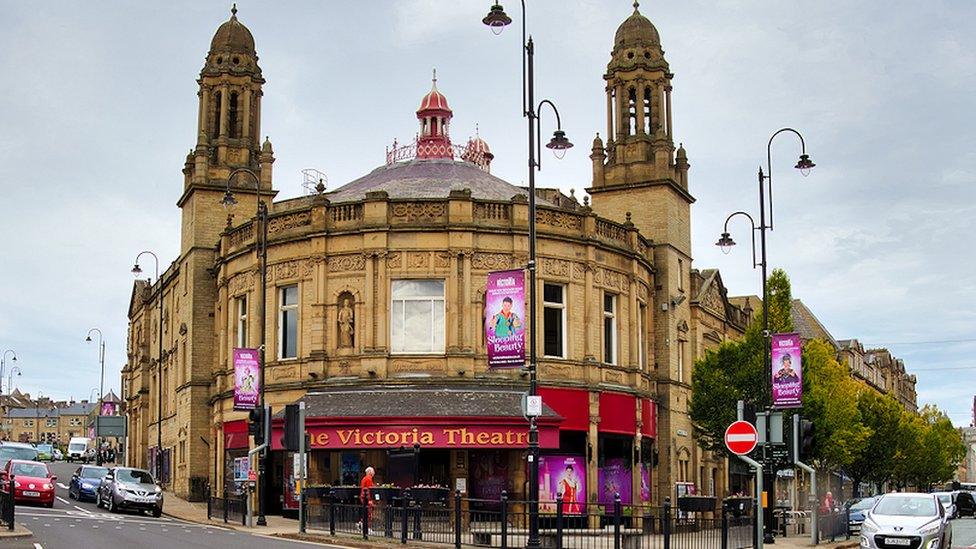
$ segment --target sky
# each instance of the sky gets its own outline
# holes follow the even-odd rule
[[[775,220],[768,247],[770,266],[788,270],[795,296],[803,300],[838,339],[856,338],[868,345],[887,345],[918,378],[919,403],[936,403],[959,425],[969,425],[976,386],[976,259],[969,241],[976,228],[976,155],[972,90],[976,89],[976,3],[963,0],[817,2],[749,0],[648,1],[640,7],[658,29],[673,74],[674,134],[689,152],[694,267],[719,269],[731,294],[759,294],[760,280],[745,245],[724,256],[714,244],[726,215],[741,208],[757,214],[756,170],[766,162],[766,140],[780,127],[798,128],[817,167],[804,179],[793,169],[799,145],[789,134],[776,138],[771,148]],[[197,79],[215,29],[229,17],[229,1],[0,3],[0,187],[7,202],[0,218],[0,350],[16,350],[20,370],[13,387],[58,398],[85,399],[100,387],[97,343],[84,342],[89,328],[101,328],[106,346],[105,390],[119,390],[135,255],[152,249],[165,267],[178,255],[183,160],[196,139]],[[478,129],[495,154],[491,172],[517,185],[525,182],[524,121],[521,117],[519,31],[515,24],[497,37],[480,23],[492,1],[307,1],[271,2],[238,1],[238,17],[253,32],[265,79],[261,127],[275,145],[275,185],[282,199],[302,194],[302,168],[325,172],[332,190],[382,164],[386,145],[410,140],[418,129],[414,111],[429,88],[432,68],[454,112],[452,138],[461,143]],[[536,94],[557,104],[567,136],[578,145],[561,161],[546,156],[537,185],[583,192],[590,182],[589,144],[606,125],[603,80],[616,27],[634,10],[628,0],[529,0],[527,24],[536,42]],[[731,225],[732,238],[747,244],[749,228],[740,219]],[[516,2],[502,2],[517,24],[523,19]]]

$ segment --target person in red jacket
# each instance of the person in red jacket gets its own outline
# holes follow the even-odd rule
[[[373,488],[374,484],[373,478],[375,474],[375,469],[369,465],[366,469],[360,484],[360,503],[366,506],[366,521],[368,526],[374,504],[372,498],[371,489]],[[361,521],[356,524],[361,529],[362,523]]]

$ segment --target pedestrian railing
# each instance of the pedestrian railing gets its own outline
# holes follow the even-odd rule
[[[224,490],[223,497],[219,497],[212,494],[207,499],[208,505],[207,507],[208,519],[222,519],[225,524],[231,522],[246,525],[247,511],[246,500],[244,496],[235,496]]]
[[[15,516],[15,501],[14,497],[15,485],[15,481],[12,476],[8,482],[4,483],[0,491],[0,522],[9,530],[14,530]]]
[[[818,516],[818,527],[820,531],[820,539],[834,541],[839,538],[850,539],[850,528],[849,509],[843,509],[845,510],[835,511]]]
[[[416,501],[408,491],[387,501],[374,501],[367,504],[339,500],[333,493],[307,506],[308,527],[325,531],[331,535],[348,534],[363,538],[385,538],[405,544],[417,542],[506,549],[526,546],[529,539],[529,506],[527,501],[509,500],[505,494],[498,500],[464,498],[458,493],[442,502]],[[742,549],[753,545],[754,527],[753,512],[736,513],[722,509],[701,513],[677,511],[667,499],[663,506],[624,505],[617,496],[611,504],[588,504],[564,502],[540,502],[538,533],[541,546],[555,549]]]

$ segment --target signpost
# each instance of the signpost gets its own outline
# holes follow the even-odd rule
[[[755,549],[763,549],[763,503],[762,499],[763,491],[763,465],[747,456],[751,452],[755,449],[759,439],[756,427],[747,421],[740,420],[730,424],[725,433],[725,444],[730,451],[753,468],[756,476],[756,508],[755,519],[757,527],[756,532]]]

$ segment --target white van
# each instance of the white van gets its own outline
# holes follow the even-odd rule
[[[69,442],[67,451],[65,456],[68,462],[77,461],[81,461],[88,463],[90,459],[89,449],[92,443],[87,437],[72,437]]]

